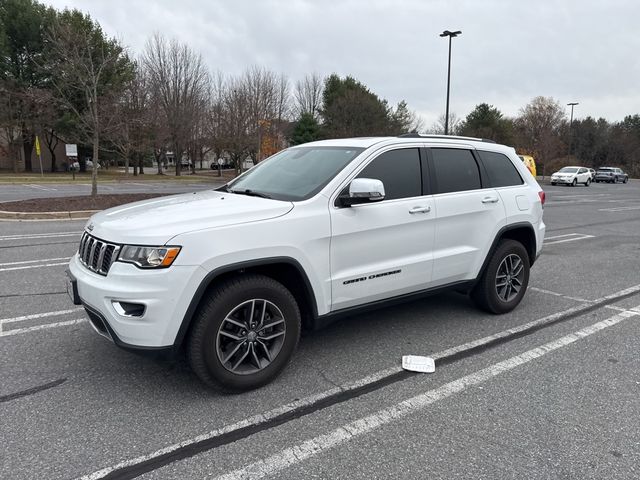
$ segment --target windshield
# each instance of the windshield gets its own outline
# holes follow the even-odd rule
[[[298,201],[308,199],[317,193],[341,170],[347,165],[360,153],[364,150],[363,148],[341,147],[325,147],[312,146],[292,148],[282,151],[262,162],[238,178],[227,185],[228,191],[251,194],[282,200]]]
[[[578,169],[579,168],[573,167],[564,167],[558,172],[563,173],[576,173]]]

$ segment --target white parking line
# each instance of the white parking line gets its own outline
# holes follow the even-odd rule
[[[4,337],[27,333],[40,330],[60,327],[74,325],[86,322],[88,320],[83,318],[84,319],[78,319],[60,322],[44,324],[25,328],[15,329],[0,332],[0,337]]]
[[[0,263],[0,267],[16,265],[22,265],[26,264],[39,263],[56,261],[67,260],[67,261],[71,258],[67,257],[60,257],[62,258],[57,258],[43,259],[37,260],[21,261],[5,263]]]
[[[566,234],[553,236],[549,237],[545,237],[544,241],[550,240],[562,238],[571,237],[578,235],[582,235],[581,234],[575,233],[569,233],[571,234]]]
[[[640,205],[635,205],[637,206],[617,207],[607,208],[603,209],[599,209],[598,211],[609,212],[616,212],[625,211],[636,210],[640,210]]]
[[[38,319],[50,317],[55,316],[60,316],[68,314],[77,312],[84,309],[81,307],[76,308],[57,311],[46,312],[15,317],[9,318],[0,319],[0,333],[2,330],[3,325],[17,322]]]
[[[83,232],[53,232],[51,233],[34,234],[18,235],[12,235],[0,236],[0,241],[23,240],[32,239],[49,238],[62,237],[77,236],[79,237]]]
[[[53,263],[34,265],[30,265],[14,267],[4,268],[0,268],[0,272],[3,272],[21,270],[39,268],[51,267],[56,266],[68,265],[68,261],[63,262]]]
[[[578,297],[569,296],[564,294],[530,286],[528,289],[534,291],[570,300],[575,301],[586,303],[593,303],[593,301]]]
[[[141,463],[206,440],[244,428],[265,423],[279,416],[308,406],[339,393],[349,392],[371,384],[402,371],[401,366],[395,366],[374,373],[352,382],[298,400],[273,409],[205,433],[179,443],[173,444],[148,454],[126,460],[84,476],[78,480],[95,480],[103,478],[116,470]],[[577,314],[592,307],[592,303],[585,305],[579,305],[503,331],[453,347],[430,356],[436,360],[489,344],[498,340],[529,329],[551,323],[567,315]],[[597,301],[605,301],[635,293],[640,293],[640,284],[639,284],[602,298]]]
[[[39,185],[29,184],[24,184],[24,186],[29,187],[40,190],[45,191],[57,191],[57,189],[49,187],[44,187]]]
[[[545,246],[563,243],[586,239],[595,237],[593,235],[581,234],[568,234],[563,237],[573,236],[570,238],[566,238],[559,240],[548,241],[545,238],[544,244]],[[564,236],[559,236],[557,237],[549,237],[552,238],[559,238]]]
[[[417,412],[434,403],[466,390],[470,387],[481,384],[495,377],[576,342],[639,314],[634,311],[625,311],[558,339],[510,358],[426,392],[339,427],[325,434],[317,436],[292,447],[287,448],[267,458],[255,462],[216,478],[219,480],[256,479],[275,474],[335,447]]]

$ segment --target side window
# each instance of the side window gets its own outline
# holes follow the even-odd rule
[[[509,158],[505,155],[500,153],[485,151],[478,151],[483,164],[491,181],[491,186],[496,188],[499,187],[522,185],[523,181],[518,171]]]
[[[581,174],[583,174],[587,172],[587,169],[585,168],[581,168],[579,172]]]
[[[446,149],[435,148],[431,149],[434,167],[434,173],[437,185],[437,193],[444,193],[480,189],[481,183],[479,169],[471,151],[462,149]]]
[[[369,178],[381,180],[383,182],[385,190],[385,200],[413,197],[422,195],[421,176],[419,149],[413,148],[411,149],[402,149],[386,152],[377,157],[358,174],[358,178]]]

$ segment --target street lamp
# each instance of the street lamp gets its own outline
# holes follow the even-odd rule
[[[572,137],[572,126],[573,116],[574,106],[578,105],[580,103],[576,102],[571,102],[566,105],[571,107],[570,121],[569,134],[569,144],[568,153],[569,157],[571,155]]]
[[[445,115],[445,130],[444,134],[448,136],[449,107],[450,83],[451,52],[451,39],[461,34],[463,32],[459,31],[452,32],[448,30],[444,30],[440,35],[440,37],[449,37],[448,63],[447,84],[446,112]]]

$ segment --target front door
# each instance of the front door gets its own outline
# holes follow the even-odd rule
[[[385,189],[385,200],[341,208],[330,206],[332,235],[330,257],[332,281],[332,311],[388,298],[426,288],[430,285],[433,259],[434,226],[435,214],[432,196],[423,194],[422,169],[419,148],[404,148],[387,151],[374,158],[355,178],[375,178],[383,182]]]

